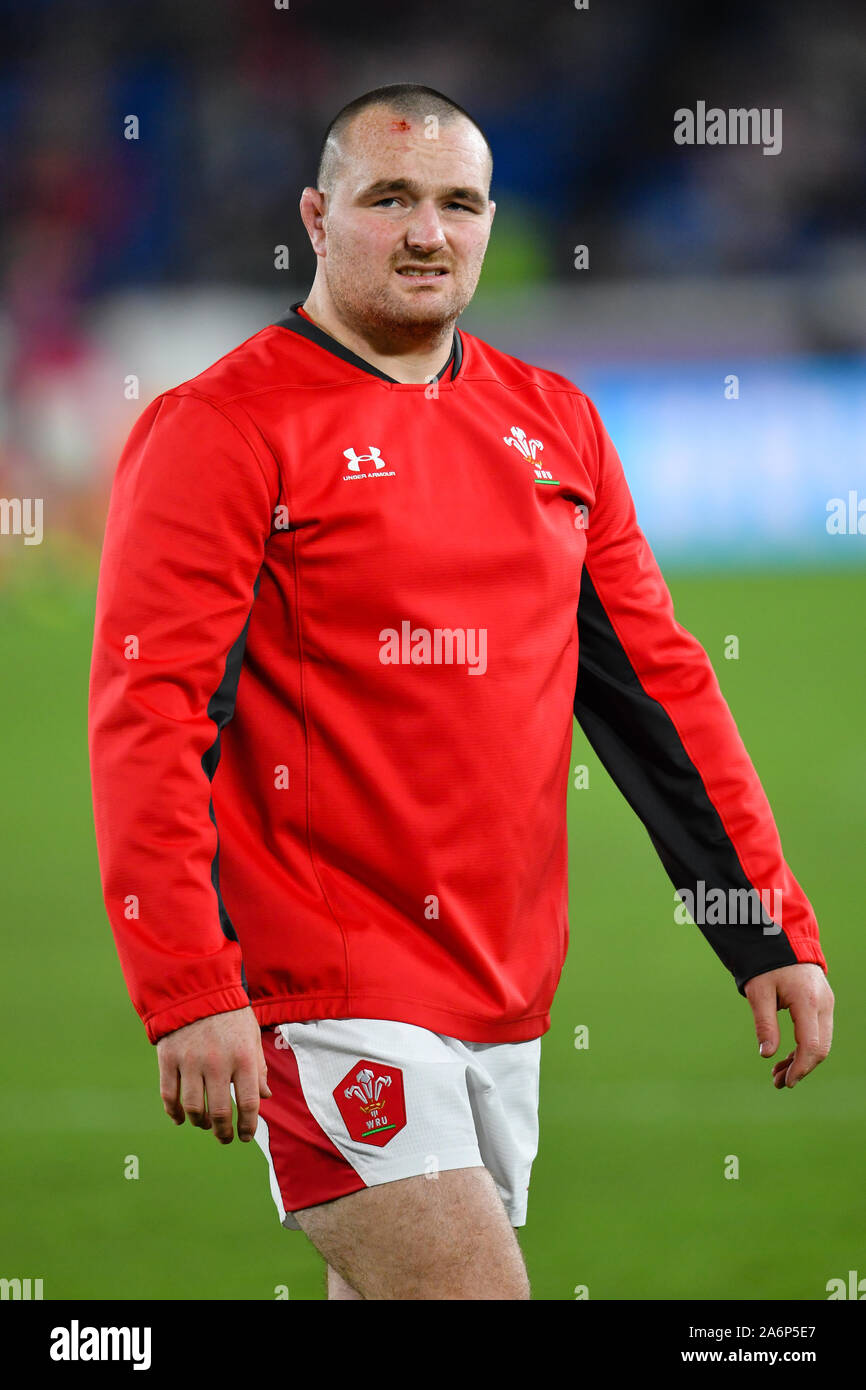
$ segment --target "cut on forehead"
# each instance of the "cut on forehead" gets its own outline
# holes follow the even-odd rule
[[[366,94],[347,105],[330,124],[323,143],[317,173],[318,188],[329,192],[339,174],[341,164],[355,145],[358,153],[366,147],[371,137],[374,141],[392,133],[398,137],[421,125],[426,138],[434,120],[446,128],[460,122],[472,133],[486,155],[488,182],[492,172],[492,152],[483,131],[469,114],[454,101],[433,89],[407,84],[396,84]]]
[[[365,173],[378,182],[384,176],[397,177],[395,161],[409,148],[427,155],[435,150],[458,155],[461,182],[468,178],[468,168],[478,169],[472,182],[484,190],[489,182],[489,163],[485,142],[472,123],[463,117],[450,115],[437,127],[430,127],[428,116],[412,116],[381,106],[364,109],[336,138],[333,158],[332,181],[345,173],[353,185],[356,176],[365,181]],[[436,135],[427,134],[432,129]]]

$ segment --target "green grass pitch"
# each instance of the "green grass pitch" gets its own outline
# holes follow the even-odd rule
[[[817,909],[839,1014],[832,1057],[791,1094],[772,1089],[769,1062],[759,1059],[749,1007],[698,931],[673,921],[673,890],[642,828],[575,727],[574,761],[589,765],[590,788],[570,791],[571,948],[541,1057],[541,1140],[522,1240],[536,1299],[569,1300],[585,1284],[591,1299],[823,1299],[828,1279],[866,1268],[862,1166],[866,1129],[862,1100],[866,1029],[861,990],[866,942],[862,916],[866,572],[668,575],[679,620],[704,642],[773,806],[787,859]],[[57,581],[35,558],[27,587],[9,592],[0,618],[4,791],[0,811],[3,853],[4,1103],[0,1276],[43,1278],[46,1299],[273,1299],[282,1285],[294,1301],[324,1298],[322,1264],[302,1234],[279,1229],[263,1159],[255,1145],[220,1147],[210,1134],[169,1123],[159,1102],[155,1055],[128,1000],[102,905],[92,828],[86,743],[86,694],[92,626],[93,584]],[[739,661],[722,658],[727,634],[740,637]],[[739,1179],[723,1176],[728,1154],[739,1159]],[[575,1027],[588,1028],[589,1047],[575,1049]],[[138,1180],[123,1177],[129,1155],[138,1158]],[[791,1021],[783,1014],[783,1046],[787,1049]]]

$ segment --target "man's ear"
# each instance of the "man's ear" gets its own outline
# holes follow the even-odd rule
[[[324,228],[324,219],[326,211],[327,194],[308,185],[303,189],[299,205],[300,214],[315,254],[322,257],[326,256],[326,234]]]
[[[491,223],[492,224],[496,209],[496,203],[492,200],[488,200],[489,206],[490,215]]]

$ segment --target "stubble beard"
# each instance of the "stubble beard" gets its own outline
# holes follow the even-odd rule
[[[444,340],[452,330],[454,322],[472,299],[480,272],[473,275],[469,267],[463,266],[459,284],[453,269],[449,276],[451,283],[446,302],[437,292],[429,305],[399,301],[399,291],[380,284],[364,288],[362,275],[354,273],[351,264],[344,262],[336,272],[333,263],[327,266],[328,287],[333,302],[339,313],[354,331],[381,346],[383,351],[398,351],[401,344],[409,346],[434,340]],[[416,296],[420,299],[427,291],[419,290]]]

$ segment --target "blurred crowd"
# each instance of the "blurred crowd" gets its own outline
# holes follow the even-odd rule
[[[274,246],[287,244],[294,278],[308,283],[314,262],[296,210],[300,189],[313,180],[322,130],[345,101],[382,82],[417,80],[447,92],[474,114],[493,144],[497,221],[484,281],[493,288],[574,280],[573,247],[588,244],[594,277],[716,276],[866,266],[866,17],[861,0],[733,0],[714,6],[687,0],[595,0],[580,10],[569,0],[446,0],[432,7],[385,0],[362,4],[254,0],[0,0],[0,173],[4,182],[1,482],[47,448],[61,477],[87,468],[89,443],[76,437],[76,400],[91,390],[97,399],[106,365],[95,358],[86,331],[87,307],[130,288],[226,284],[277,289]],[[674,110],[697,103],[783,109],[782,155],[765,157],[759,148],[678,146],[673,141]],[[40,409],[45,374],[64,384],[50,421]],[[130,115],[137,119],[137,140],[123,138]]]
[[[350,5],[295,0],[284,10],[267,0],[76,0],[1,0],[5,39],[0,64],[0,138],[3,182],[11,196],[4,242],[12,263],[12,300],[38,292],[39,312],[55,314],[65,286],[89,295],[132,282],[229,279],[267,284],[273,273],[273,246],[281,237],[299,258],[307,254],[297,214],[298,191],[311,180],[324,125],[346,100],[384,81],[417,80],[442,89],[466,106],[487,132],[495,152],[494,187],[511,234],[537,243],[532,261],[547,275],[568,275],[575,236],[593,245],[600,273],[786,268],[828,257],[866,257],[866,14],[861,3],[748,0],[711,6],[640,0],[595,0],[585,12],[562,0],[510,0],[408,7],[392,0]],[[781,157],[762,157],[760,149],[677,147],[672,140],[673,110],[701,99],[711,105],[783,108],[784,145]],[[124,140],[124,119],[132,113],[139,120],[139,139]]]

